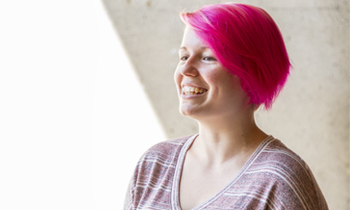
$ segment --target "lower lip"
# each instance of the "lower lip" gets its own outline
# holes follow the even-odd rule
[[[183,93],[181,95],[182,98],[186,99],[197,98],[202,96],[206,94],[207,92],[199,94],[187,95]]]

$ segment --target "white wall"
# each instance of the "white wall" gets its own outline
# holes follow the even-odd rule
[[[72,0],[50,1],[39,0],[27,1],[0,1],[0,163],[0,210],[19,209],[75,209],[121,209],[127,184],[138,157],[152,144],[165,138],[159,125],[117,37],[111,26],[100,1]],[[155,138],[135,145],[135,139],[141,139],[145,136],[151,136]]]

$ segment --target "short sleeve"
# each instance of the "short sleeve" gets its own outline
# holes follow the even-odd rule
[[[122,209],[127,210],[133,210],[133,184],[134,182],[132,178],[129,183],[127,191],[125,197],[124,204],[124,208]]]

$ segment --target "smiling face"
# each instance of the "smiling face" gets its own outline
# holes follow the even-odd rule
[[[228,117],[234,116],[241,111],[246,108],[249,102],[249,98],[242,88],[241,89],[239,78],[224,70],[224,69],[215,57],[214,53],[198,38],[193,30],[187,27],[185,31],[179,53],[180,60],[175,73],[174,77],[178,92],[180,103],[180,113],[184,115],[198,120],[207,118]]]

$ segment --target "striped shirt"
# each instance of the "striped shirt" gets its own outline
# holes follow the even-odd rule
[[[248,209],[255,210],[260,209],[317,210],[328,210],[327,204],[323,195],[310,169],[304,161],[297,155],[289,149],[279,140],[270,136],[263,141],[237,175],[220,191],[211,198],[195,208],[197,210],[233,210],[239,210]],[[125,202],[124,210],[181,210],[179,199],[179,192],[180,178],[186,152],[197,135],[193,136],[180,138],[159,143],[149,149],[142,157],[139,161],[136,168],[128,190]]]

